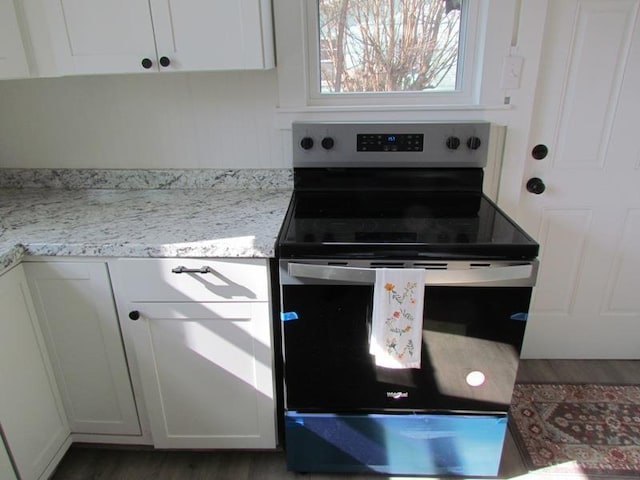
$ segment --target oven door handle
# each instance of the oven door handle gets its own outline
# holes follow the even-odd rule
[[[537,260],[530,264],[494,267],[487,267],[467,269],[427,270],[425,285],[432,286],[534,286],[537,273]],[[311,279],[366,284],[374,284],[377,271],[373,268],[363,268],[297,263],[288,263],[288,274],[293,277],[307,278]]]

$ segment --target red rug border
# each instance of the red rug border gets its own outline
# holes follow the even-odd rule
[[[542,467],[535,466],[526,448],[524,440],[517,426],[515,421],[512,417],[511,408],[509,410],[508,429],[511,434],[517,450],[523,463],[530,473],[534,473],[546,468],[553,467],[553,465]],[[600,382],[568,382],[546,381],[517,381],[514,388],[514,391],[517,385],[545,385],[543,386],[555,385],[607,387],[635,387],[640,388],[640,383]],[[640,478],[640,472],[636,471],[611,471],[606,473],[588,472],[583,473],[590,478],[609,479],[614,480],[618,478],[623,479]]]
[[[514,385],[560,385],[583,386],[598,386],[621,387],[640,387],[640,383],[635,383],[605,382],[571,382],[565,381],[561,382],[553,381],[517,381]]]

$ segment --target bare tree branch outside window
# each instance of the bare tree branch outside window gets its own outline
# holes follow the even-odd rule
[[[459,48],[461,0],[319,0],[320,92],[328,93],[427,91],[431,90],[446,91],[455,91]]]

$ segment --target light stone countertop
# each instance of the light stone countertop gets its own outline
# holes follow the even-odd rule
[[[41,188],[12,189],[0,189],[0,272],[16,264],[26,255],[39,255],[117,257],[273,257],[275,242],[291,197],[291,189],[254,189],[248,188],[226,189],[205,188],[183,189],[86,189],[72,190]]]

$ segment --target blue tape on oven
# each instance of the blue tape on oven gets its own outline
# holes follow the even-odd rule
[[[288,426],[303,426],[305,425],[305,421],[304,417],[300,416],[295,412],[290,412],[292,413],[287,412],[286,414],[285,412],[285,425]]]
[[[285,322],[288,321],[296,320],[299,318],[297,313],[295,312],[281,312],[280,317],[281,317],[281,321]]]
[[[521,312],[519,313],[512,314],[510,318],[513,320],[522,321],[527,321],[528,319],[528,313]]]

